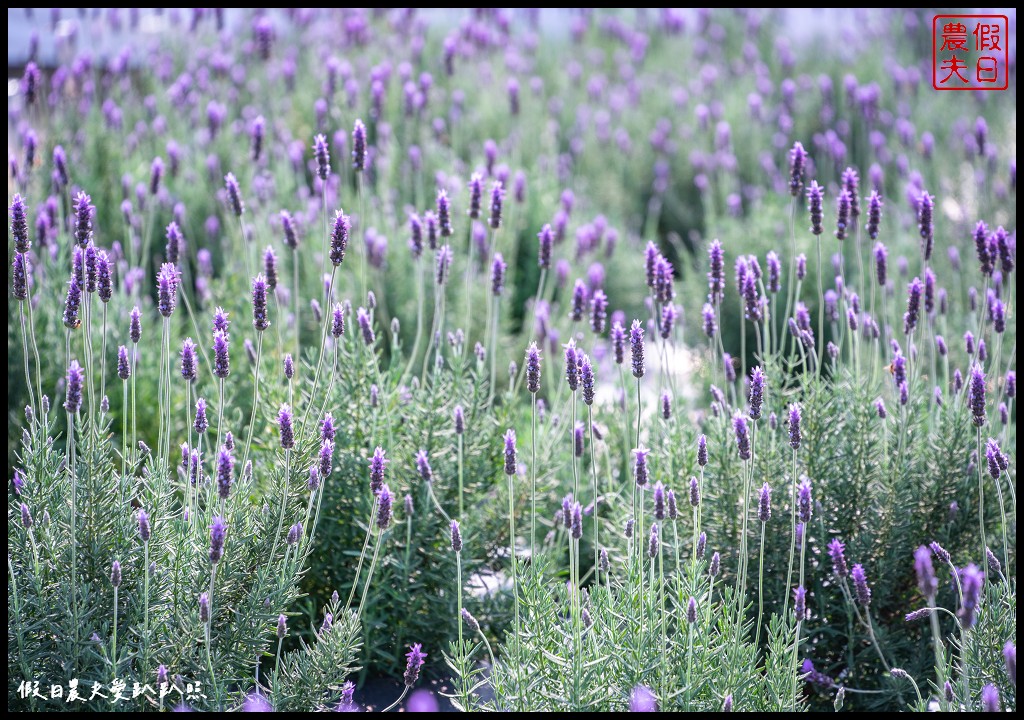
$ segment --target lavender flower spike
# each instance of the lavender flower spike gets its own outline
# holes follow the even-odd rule
[[[215,516],[212,521],[210,536],[210,545],[209,556],[211,563],[215,564],[222,560],[226,536],[227,525],[223,517],[219,516]]]
[[[770,520],[771,514],[771,489],[767,481],[762,487],[759,494],[758,518],[761,523],[766,523]]]
[[[267,309],[267,282],[264,274],[257,274],[252,283],[253,325],[256,331],[261,333],[267,329],[271,325]]]
[[[218,494],[220,498],[225,500],[229,497],[231,488],[233,483],[234,458],[226,447],[222,447],[219,452],[217,463],[217,476]]]
[[[632,371],[633,375],[638,379],[642,378],[645,373],[644,348],[644,333],[641,322],[635,318],[630,329],[630,343],[631,349]]]
[[[288,404],[283,404],[280,409],[278,416],[278,423],[281,447],[285,450],[291,450],[294,446],[293,416],[291,408]]]
[[[799,449],[801,442],[801,412],[799,406],[795,403],[790,405],[789,416],[789,425],[790,445],[793,450]]]
[[[765,373],[759,365],[752,370],[750,381],[749,398],[749,415],[752,420],[758,420],[761,416],[761,408],[763,399],[765,384]]]
[[[975,364],[971,370],[971,375],[969,393],[969,403],[972,413],[974,426],[980,427],[985,424],[987,418],[986,407],[986,385],[985,376],[980,364]]]
[[[800,142],[795,142],[790,152],[790,180],[789,184],[791,196],[795,197],[798,195],[803,184],[804,168],[806,157],[806,152]]]
[[[452,520],[450,525],[451,545],[454,552],[459,553],[462,551],[463,545],[462,535],[458,521]]]
[[[536,395],[539,391],[540,387],[541,369],[541,363],[540,352],[535,342],[532,341],[526,352],[526,382],[528,391],[532,394]]]
[[[932,554],[930,550],[927,546],[922,545],[918,547],[914,554],[914,564],[919,588],[923,597],[929,600],[933,598],[937,590],[938,585],[931,559]]]
[[[377,496],[377,523],[378,529],[382,532],[386,530],[390,526],[392,515],[392,508],[393,498],[387,485],[385,483],[381,488]]]
[[[317,171],[318,177],[322,180],[326,180],[330,174],[330,159],[329,150],[326,138],[323,134],[317,134],[314,139],[313,151],[317,164]]]
[[[352,150],[353,168],[358,172],[364,171],[366,167],[367,145],[367,133],[365,125],[361,119],[357,119],[354,124],[352,135]]]
[[[869,607],[871,600],[871,591],[868,585],[865,571],[862,565],[858,563],[854,565],[851,571],[856,593],[856,597],[860,605],[865,608]]]
[[[233,173],[229,173],[224,177],[229,206],[236,217],[240,217],[244,212],[244,203],[242,199],[240,187],[236,177]]]
[[[370,486],[371,490],[374,494],[378,494],[384,485],[384,481],[386,466],[390,462],[385,456],[385,452],[379,445],[375,449],[370,461]]]
[[[504,473],[508,476],[513,476],[516,472],[516,435],[514,429],[508,429],[503,437],[504,441]]]
[[[844,544],[837,538],[833,538],[828,545],[828,551],[832,562],[833,574],[838,578],[844,578],[848,576],[849,572],[844,552],[845,548]]]
[[[158,310],[163,317],[169,318],[176,307],[179,280],[176,267],[169,263],[162,264],[157,276],[157,284]]]
[[[406,654],[407,662],[407,666],[404,675],[404,682],[407,687],[412,687],[417,682],[421,668],[428,654],[422,652],[422,646],[418,643],[410,645],[410,651]]]
[[[336,267],[342,264],[349,239],[350,227],[350,217],[340,210],[336,212],[330,240],[330,245],[329,258],[332,264]]]
[[[741,460],[749,460],[751,457],[751,450],[749,434],[746,419],[742,415],[738,414],[733,417],[733,427],[739,456]]]
[[[77,360],[72,360],[68,368],[66,379],[66,398],[64,406],[69,414],[74,415],[80,410],[82,401],[83,377],[83,371]]]
[[[649,473],[647,460],[650,450],[644,449],[635,449],[634,451],[636,458],[634,476],[635,481],[637,486],[642,488],[647,485],[649,478]]]
[[[984,581],[984,575],[978,567],[972,563],[959,571],[960,581],[963,596],[962,605],[959,614],[963,627],[972,628],[976,619],[976,612],[981,598]]]

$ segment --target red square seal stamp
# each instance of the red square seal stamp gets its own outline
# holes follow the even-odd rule
[[[1009,83],[1009,36],[1008,17],[1004,15],[961,14],[957,15],[934,15],[933,20],[932,36],[933,44],[933,88],[937,90],[1007,90]]]

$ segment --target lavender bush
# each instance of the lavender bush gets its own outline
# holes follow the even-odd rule
[[[442,676],[441,698],[462,711],[1015,710],[1015,93],[938,93],[928,86],[931,13],[892,10],[851,13],[805,42],[787,37],[777,15],[756,11],[602,11],[228,10],[50,10],[9,93],[9,704],[20,711],[64,709],[72,686],[86,709],[112,709],[117,686],[132,709],[287,710],[435,709],[439,700],[423,679]],[[386,701],[361,693],[368,674],[394,680]]]

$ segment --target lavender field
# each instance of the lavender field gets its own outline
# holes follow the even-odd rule
[[[991,711],[1016,710],[1016,15],[1009,11],[1003,91],[946,92],[933,88],[933,12],[700,10],[26,9],[9,9],[8,708],[17,711]]]

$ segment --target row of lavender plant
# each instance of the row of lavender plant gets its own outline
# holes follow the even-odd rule
[[[922,243],[902,314],[888,269],[887,239],[905,249],[901,232],[882,224],[884,181],[863,198],[852,166],[837,184],[835,284],[825,292],[824,185],[805,187],[816,263],[796,219],[811,160],[798,142],[790,153],[790,249],[754,255],[736,257],[736,293],[726,291],[725,250],[742,242],[708,243],[708,293],[699,322],[708,346],[684,342],[688,302],[677,303],[673,263],[654,245],[616,250],[618,234],[602,216],[578,226],[575,249],[563,241],[579,213],[571,189],[552,202],[534,199],[551,177],[501,169],[493,141],[462,195],[448,177],[429,195],[412,151],[432,83],[421,76],[395,142],[382,121],[388,74],[381,69],[371,88],[369,125],[355,119],[351,136],[317,134],[304,154],[268,139],[264,117],[252,119],[247,139],[219,137],[228,157],[249,159],[224,176],[220,209],[207,224],[214,250],[185,242],[186,205],[175,205],[160,264],[152,250],[160,215],[200,172],[157,158],[134,205],[127,181],[121,211],[128,252],[116,240],[103,250],[93,236],[99,211],[74,177],[90,173],[55,146],[50,199],[41,206],[33,248],[23,196],[11,199],[13,289],[28,401],[26,432],[18,451],[9,527],[21,546],[8,563],[19,676],[147,677],[169,666],[185,680],[204,678],[212,706],[269,701],[276,709],[354,704],[350,684],[361,639],[406,667],[404,700],[425,657],[417,644],[404,662],[392,649],[421,638],[413,621],[388,629],[382,604],[443,610],[448,665],[455,674],[455,702],[464,709],[586,708],[799,709],[811,698],[802,685],[853,694],[876,688],[874,660],[846,663],[853,678],[837,681],[799,658],[830,630],[834,605],[847,615],[847,646],[865,643],[895,680],[909,680],[872,610],[869,570],[879,548],[860,542],[852,571],[833,516],[845,506],[834,458],[849,450],[871,503],[922,502],[929,444],[950,454],[957,485],[941,489],[965,507],[943,527],[930,509],[886,521],[903,532],[898,544],[969,538],[982,552],[959,548],[964,570],[936,543],[934,553],[954,570],[953,625],[940,620],[934,572],[919,552],[915,563],[936,653],[924,694],[890,684],[884,692],[919,708],[1013,704],[1015,649],[1006,645],[1005,672],[993,659],[1014,634],[1015,572],[1015,504],[1010,458],[1015,374],[1004,367],[1003,335],[1012,333],[1014,236],[979,223],[974,238],[984,289],[964,293],[956,254],[956,292],[943,291],[934,264],[935,200],[919,185],[910,198]],[[649,293],[639,318],[612,311],[603,265],[595,264],[571,288],[568,279],[603,247],[611,268],[645,271]],[[508,616],[464,601],[465,581],[508,568]],[[231,373],[231,314],[251,314],[254,337],[243,340],[252,379]],[[512,330],[523,288],[536,221],[538,272],[522,333]],[[269,209],[273,178],[284,181],[308,207],[303,218]],[[406,221],[396,218],[381,178],[409,179],[415,187]],[[64,413],[50,409],[41,355],[64,366]],[[677,368],[691,356],[713,399],[694,424],[685,411],[707,405]],[[33,146],[14,176],[26,194],[45,186]],[[271,70],[272,24],[260,17],[251,51]],[[409,237],[409,258],[394,259],[373,223]],[[343,590],[317,610],[299,600],[299,586],[324,587]],[[41,82],[34,67],[25,72],[26,117],[45,124],[29,91]],[[310,625],[292,652],[283,652],[291,612]],[[411,271],[410,292],[399,294],[385,256]],[[278,227],[293,276],[288,287],[271,236]],[[529,342],[524,362],[499,379],[496,366]],[[876,438],[869,447],[841,445],[842,428]],[[52,287],[68,276],[60,333]],[[210,145],[219,135],[222,109],[208,107]],[[300,241],[300,227],[321,234],[320,253]],[[68,602],[70,619],[43,610],[54,597]],[[191,79],[180,75],[169,96],[187,98]],[[416,319],[411,342],[399,319],[411,306]],[[738,324],[741,349],[736,361],[725,350]],[[967,327],[962,351],[943,338]],[[143,339],[159,320],[159,352]],[[521,462],[517,434],[530,442],[529,463]],[[679,512],[675,490],[690,501],[691,519]],[[518,116],[518,90],[508,81],[510,111]],[[407,146],[411,173],[391,148]],[[136,383],[145,397],[156,400],[136,411]],[[352,159],[332,166],[331,147]],[[758,559],[756,594],[747,566]],[[620,280],[619,297],[640,296]],[[720,123],[715,143],[731,145]],[[485,648],[489,676],[476,664]],[[827,544],[832,572],[819,560]],[[95,640],[78,636],[92,623]]]

